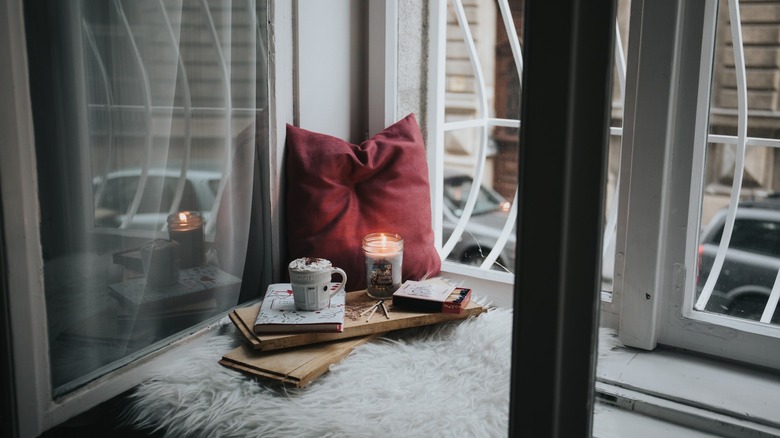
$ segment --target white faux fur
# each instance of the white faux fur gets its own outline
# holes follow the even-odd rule
[[[138,388],[126,413],[126,421],[138,427],[151,427],[163,430],[170,436],[303,437],[356,437],[507,436],[508,419],[512,318],[512,310],[499,308],[462,322],[393,333],[388,337],[359,347],[327,373],[304,389],[288,389],[266,385],[218,364],[218,359],[237,344],[237,336],[231,326],[202,348],[190,350],[188,355],[160,370],[159,375]]]
[[[509,374],[511,355],[512,313],[506,309],[494,309],[487,313],[460,323],[450,323],[419,330],[407,330],[359,347],[327,373],[303,389],[286,389],[256,381],[218,364],[219,357],[236,346],[237,336],[231,327],[203,347],[190,350],[186,356],[160,370],[157,376],[138,388],[126,416],[128,421],[137,426],[152,426],[166,431],[171,436],[349,437],[382,436],[505,436],[508,428]]]

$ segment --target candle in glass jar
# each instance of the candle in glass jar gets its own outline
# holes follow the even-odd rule
[[[169,235],[170,239],[177,242],[180,246],[180,254],[181,268],[184,269],[204,265],[204,243],[203,220],[201,214],[196,211],[184,211],[169,215],[167,219]]]
[[[403,239],[399,234],[385,233],[373,233],[363,237],[362,246],[366,258],[367,276],[367,292],[370,297],[378,299],[386,299],[391,298],[393,294],[401,285],[403,250]]]

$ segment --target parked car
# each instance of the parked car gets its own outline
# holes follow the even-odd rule
[[[497,192],[484,186],[480,186],[476,203],[470,219],[466,225],[460,238],[446,259],[470,265],[480,266],[495,246],[506,221],[511,204]],[[444,181],[443,240],[445,244],[454,230],[463,212],[473,181],[472,176],[452,171],[446,171]],[[514,272],[515,246],[516,237],[513,231],[492,267],[497,270]]]
[[[167,215],[175,197],[177,185],[180,177],[180,170],[175,168],[166,169],[160,168],[149,169],[146,184],[136,213],[126,228],[133,229],[160,230],[167,220]],[[135,196],[141,173],[140,167],[115,171],[109,173],[95,212],[95,226],[117,228],[123,223]],[[188,210],[201,211],[207,222],[218,190],[221,174],[214,170],[188,170],[179,210]],[[101,177],[94,177],[93,182],[93,193],[96,197],[101,184]]]
[[[770,198],[765,201],[741,202],[737,211],[732,235],[723,266],[705,310],[753,320],[759,320],[769,297],[780,267],[780,198]],[[727,211],[725,207],[717,212],[702,232],[699,250],[699,259],[700,267],[698,279],[699,290],[703,287],[712,268],[724,228]],[[773,323],[780,323],[780,311],[776,310],[772,319]]]

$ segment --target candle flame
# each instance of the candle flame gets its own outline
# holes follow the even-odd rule
[[[385,234],[381,234],[382,240],[381,239],[382,247],[382,248],[386,248],[387,238]]]
[[[187,215],[185,213],[181,212],[179,214],[179,219],[184,222],[187,222]]]

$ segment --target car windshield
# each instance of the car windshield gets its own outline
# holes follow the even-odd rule
[[[734,228],[729,247],[771,256],[780,257],[780,223],[766,220],[748,219],[737,219],[734,224]],[[713,244],[719,244],[723,233],[722,227],[713,238]]]
[[[444,201],[448,208],[458,217],[460,217],[465,207],[472,185],[472,178],[468,176],[463,175],[454,177],[446,178],[444,186]],[[480,188],[474,208],[473,215],[478,215],[493,212],[501,209],[503,201],[480,185]]]
[[[143,191],[137,212],[138,214],[153,213],[166,213],[174,199],[179,178],[173,177],[149,176]],[[139,181],[139,176],[119,176],[108,179],[103,196],[99,204],[100,208],[109,209],[121,214],[127,212],[134,199]],[[187,180],[179,209],[188,210],[197,210],[198,206],[195,197],[192,184]]]

